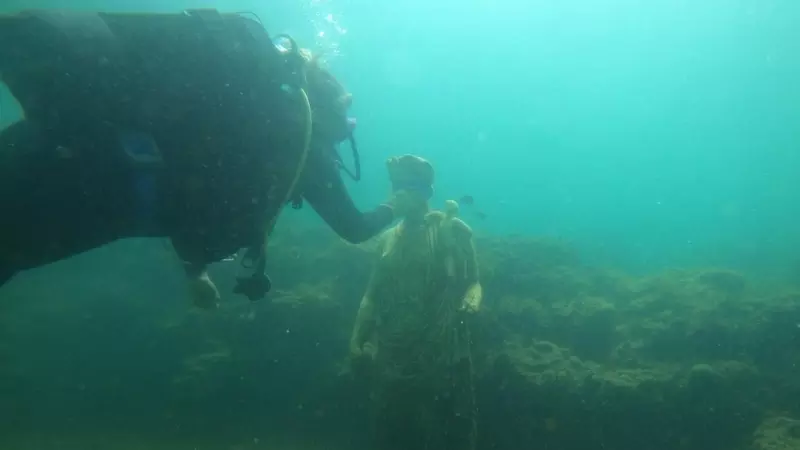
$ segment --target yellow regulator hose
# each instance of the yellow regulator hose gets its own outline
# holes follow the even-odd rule
[[[304,170],[307,161],[311,143],[313,122],[312,121],[312,110],[308,96],[304,89],[300,88],[299,93],[304,111],[305,127],[302,154],[294,177],[290,185],[285,198],[282,202],[280,208],[270,221],[265,230],[264,247],[263,251],[266,252],[266,247],[269,235],[282,211],[285,206],[293,196],[295,189]]]

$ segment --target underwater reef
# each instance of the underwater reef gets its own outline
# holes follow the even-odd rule
[[[800,292],[751,280],[734,271],[723,269],[672,270],[640,278],[583,263],[576,251],[560,241],[519,237],[493,237],[477,239],[485,297],[483,310],[472,318],[478,376],[480,449],[519,449],[521,443],[535,443],[537,448],[564,449],[790,449],[800,444]],[[323,333],[345,341],[371,265],[369,246],[352,246],[337,241],[309,243],[314,251],[299,247],[300,236],[286,238],[273,249],[274,260],[284,262],[294,255],[297,266],[283,264],[272,273],[284,283],[274,301],[299,310],[334,311]],[[331,393],[348,390],[346,376],[325,384]],[[310,264],[314,272],[303,272]]]
[[[477,238],[484,297],[483,310],[471,317],[479,413],[479,449],[538,449],[691,450],[800,450],[800,290],[756,279],[722,268],[672,270],[641,277],[584,263],[576,250],[561,241],[513,236]],[[374,264],[373,243],[352,246],[321,232],[289,228],[270,243],[269,271],[275,286],[267,299],[251,304],[230,297],[218,312],[187,312],[185,303],[154,312],[147,304],[126,301],[123,287],[115,300],[100,299],[70,316],[69,305],[37,305],[42,309],[13,326],[13,308],[5,313],[4,343],[25,338],[31,327],[49,330],[72,326],[93,343],[107,339],[108,325],[94,327],[85,315],[121,317],[115,331],[127,338],[114,341],[114,355],[125,355],[114,373],[75,334],[61,333],[58,342],[74,340],[69,371],[59,373],[59,379],[79,379],[95,398],[110,398],[83,410],[97,409],[98,419],[156,429],[200,429],[207,423],[267,424],[303,434],[347,436],[348,448],[362,448],[353,436],[366,437],[369,393],[348,368],[347,345],[358,306]],[[0,385],[25,393],[18,383],[45,369],[22,365],[1,351],[13,373],[0,370]],[[216,268],[221,290],[230,291],[235,264]],[[126,376],[146,381],[147,389],[124,389],[133,383]],[[94,380],[73,360],[93,363]],[[60,405],[78,400],[67,395],[51,401]],[[123,280],[108,280],[107,286],[124,284]],[[125,404],[124,417],[112,417]],[[140,422],[145,410],[150,422]]]

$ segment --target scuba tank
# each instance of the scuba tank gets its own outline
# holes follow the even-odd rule
[[[226,84],[234,96],[243,92],[265,103],[280,94],[281,86],[302,87],[304,81],[299,56],[277,50],[267,32],[257,20],[235,13],[221,13],[215,10],[193,10],[174,14],[54,12],[48,11],[23,12],[11,15],[0,15],[0,41],[9,44],[0,46],[0,76],[21,106],[27,118],[46,123],[80,120],[101,120],[145,131],[163,117],[178,117],[189,112],[187,104],[197,109],[198,93],[209,92],[208,104],[226,101],[214,95],[221,84]]]

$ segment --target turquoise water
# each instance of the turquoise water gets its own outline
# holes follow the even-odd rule
[[[43,8],[168,11],[199,7],[256,12],[272,34],[287,32],[312,49],[326,52],[329,65],[353,94],[364,173],[362,183],[349,183],[359,205],[366,209],[385,199],[389,187],[383,161],[396,154],[415,153],[430,159],[437,169],[436,205],[467,194],[475,197],[475,207],[463,206],[463,215],[479,235],[520,234],[561,238],[574,242],[584,258],[637,274],[678,267],[721,266],[800,283],[800,176],[800,2],[793,0],[723,0],[396,1],[374,0],[288,1],[78,1],[4,0],[0,9]],[[353,405],[346,392],[338,393],[332,368],[344,357],[349,330],[332,333],[333,324],[350,323],[364,286],[342,277],[324,286],[350,292],[334,312],[314,307],[296,309],[267,301],[252,305],[231,294],[234,266],[221,264],[214,268],[224,297],[223,309],[210,315],[190,308],[176,257],[158,243],[133,240],[21,275],[0,294],[0,446],[17,449],[156,448],[186,449],[333,448],[327,440],[347,427],[359,430],[366,419],[341,413],[335,405]],[[271,272],[279,289],[314,276],[291,265]],[[310,208],[284,215],[280,227],[321,223]],[[0,93],[0,127],[20,117],[12,97]],[[794,337],[793,315],[782,312],[790,326],[778,330]],[[303,405],[330,405],[326,416]],[[317,261],[306,248],[297,261]]]
[[[471,194],[487,220],[464,215],[481,232],[559,236],[578,243],[587,255],[639,272],[677,265],[726,265],[752,270],[779,271],[797,264],[793,250],[800,242],[798,189],[800,181],[800,33],[800,3],[789,0],[663,1],[601,0],[589,1],[342,1],[198,2],[194,1],[66,2],[12,0],[7,10],[27,7],[170,11],[194,7],[214,7],[225,10],[251,10],[259,14],[272,33],[288,31],[310,47],[328,51],[330,65],[353,93],[365,174],[363,183],[352,191],[364,208],[382,200],[388,187],[383,162],[388,156],[413,152],[429,158],[438,170],[437,202]],[[3,99],[4,121],[11,116],[8,97]]]

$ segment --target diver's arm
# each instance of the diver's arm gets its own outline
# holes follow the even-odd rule
[[[394,211],[392,205],[388,203],[383,204],[371,211],[362,213],[355,205],[337,169],[332,165],[324,168],[317,166],[309,172],[303,185],[303,196],[312,207],[333,230],[340,237],[351,243],[361,243],[375,236],[394,221]]]

